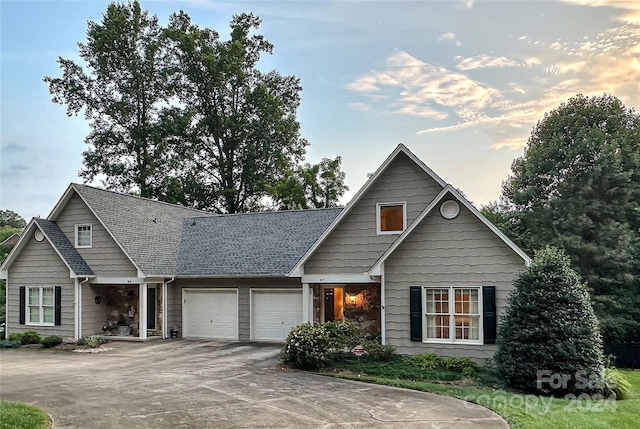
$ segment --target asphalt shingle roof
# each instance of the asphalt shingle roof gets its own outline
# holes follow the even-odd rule
[[[146,275],[175,275],[177,262],[178,251],[181,238],[183,219],[190,217],[211,215],[202,211],[125,194],[108,191],[84,185],[72,184],[74,188],[93,210],[104,225],[133,261]]]
[[[35,222],[38,227],[48,238],[52,244],[57,250],[66,263],[77,276],[91,276],[95,274],[63,232],[55,222],[39,218],[35,218]]]
[[[178,255],[177,276],[213,275],[217,276],[234,275],[286,275],[340,212],[341,208],[294,211],[268,212],[228,215],[186,219],[183,223],[183,232]]]

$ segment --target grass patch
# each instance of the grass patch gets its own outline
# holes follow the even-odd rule
[[[573,400],[532,395],[501,389],[499,381],[493,371],[482,369],[471,379],[464,379],[460,373],[453,373],[444,369],[424,370],[420,368],[413,368],[409,360],[398,357],[389,362],[376,362],[363,358],[359,359],[349,358],[335,362],[331,368],[322,374],[342,378],[411,389],[459,398],[487,407],[505,418],[512,429],[544,429],[548,428],[581,429],[637,429],[640,425],[640,372],[621,370],[632,386],[634,391],[631,398],[623,401],[608,401],[596,398]]]
[[[35,407],[26,404],[0,400],[0,429],[48,429],[51,425],[51,421],[48,415],[43,411]]]

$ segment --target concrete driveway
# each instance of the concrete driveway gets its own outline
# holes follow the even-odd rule
[[[44,409],[53,417],[55,428],[320,428],[509,428],[504,421],[489,410],[454,399],[425,393],[347,381],[278,368],[278,346],[252,343],[231,343],[182,340],[168,340],[143,343],[110,343],[114,350],[105,353],[91,354],[37,350],[0,350],[0,395],[2,399],[26,402]]]

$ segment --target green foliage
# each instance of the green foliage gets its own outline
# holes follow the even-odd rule
[[[637,292],[640,285],[640,223],[640,115],[625,106],[614,96],[588,97],[578,95],[547,114],[535,127],[528,141],[524,156],[513,161],[511,176],[503,183],[503,201],[510,211],[507,224],[498,221],[497,225],[527,252],[531,253],[549,244],[564,249],[571,259],[573,268],[582,276],[592,294],[595,310],[602,323],[602,332],[606,343],[628,342],[640,337],[640,296]]]
[[[444,367],[446,362],[443,358],[434,353],[424,353],[416,355],[410,356],[408,359],[414,364],[425,369],[429,369],[432,370],[438,368]]]
[[[19,231],[26,227],[26,221],[17,213],[10,210],[0,210],[0,227],[8,226],[15,229]],[[7,237],[3,237],[0,241],[2,241]]]
[[[88,346],[93,348],[98,347],[105,343],[106,343],[106,341],[102,336],[96,335],[91,335],[93,336],[88,336],[84,337],[84,339],[83,343]],[[78,341],[78,344],[80,344],[80,341]]]
[[[331,339],[331,348],[335,351],[350,350],[361,342],[363,337],[363,334],[358,324],[346,318],[343,322],[334,321],[325,323],[323,326],[328,332]]]
[[[617,400],[622,400],[629,399],[632,395],[633,390],[632,386],[623,373],[614,368],[606,368],[604,374],[604,383],[603,396],[608,397],[612,394],[614,394]]]
[[[16,340],[0,340],[0,349],[5,348],[16,348],[20,347],[21,343],[20,341]]]
[[[474,362],[470,359],[465,357],[452,357],[447,359],[446,364],[446,368],[455,371],[461,372],[463,376],[468,377],[472,376],[477,373],[479,369],[479,365]]]
[[[22,340],[23,334],[21,333],[12,333],[8,336],[7,340],[12,341],[17,341],[21,343],[22,345]]]
[[[329,330],[323,324],[316,324],[304,323],[293,328],[288,335],[285,341],[285,345],[281,352],[281,358],[284,363],[300,369],[316,370],[328,365],[332,358],[332,350],[331,352],[332,340]]]
[[[42,338],[40,342],[45,348],[51,348],[56,346],[62,343],[63,339],[61,337],[57,336],[47,336],[43,338]]]
[[[267,189],[278,209],[283,210],[336,207],[339,199],[349,189],[344,183],[345,173],[340,170],[342,160],[339,156],[332,160],[324,157],[319,164],[306,164],[297,166],[286,174],[284,178],[274,185],[268,185]]]
[[[0,429],[49,429],[52,423],[50,418],[46,412],[30,405],[14,402],[0,400]]]
[[[515,289],[508,299],[508,307],[500,322],[497,352],[494,359],[505,382],[511,387],[526,391],[559,394],[565,392],[577,392],[590,390],[577,385],[576,373],[583,370],[589,377],[600,378],[605,370],[601,339],[596,318],[586,288],[575,271],[570,266],[569,258],[560,250],[548,247],[538,252],[530,265],[514,282]],[[570,377],[566,388],[554,389],[547,383],[538,384],[539,371],[547,371],[551,374],[562,374]]]
[[[363,343],[363,347],[369,357],[376,360],[383,361],[389,361],[393,359],[397,355],[395,347],[388,345],[383,345],[376,341],[367,341]]]
[[[30,330],[24,332],[21,337],[21,341],[23,345],[32,344],[39,344],[42,338],[40,334],[35,331]]]

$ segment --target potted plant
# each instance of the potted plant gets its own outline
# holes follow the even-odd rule
[[[118,330],[117,335],[122,336],[129,336],[131,332],[131,328],[127,322],[123,314],[120,314],[117,322]]]

